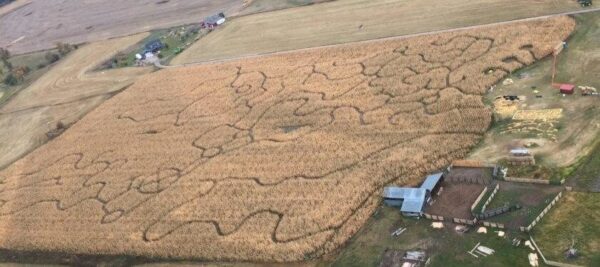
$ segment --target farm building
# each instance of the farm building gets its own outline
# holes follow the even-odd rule
[[[417,217],[421,215],[425,206],[431,199],[432,193],[438,190],[440,182],[443,178],[443,173],[437,173],[428,176],[419,188],[395,187],[388,187],[384,188],[384,203],[389,206],[400,207],[401,213],[405,216]]]
[[[571,84],[561,84],[559,88],[560,88],[560,93],[565,94],[572,94],[574,93],[575,85]]]
[[[225,15],[222,13],[218,13],[220,14],[213,15],[206,18],[201,22],[201,28],[206,29],[212,29],[224,23],[226,19],[225,20]]]
[[[164,44],[159,40],[158,39],[150,41],[144,45],[144,50],[145,48],[144,55],[146,52],[150,52],[155,53],[161,49],[164,48]]]

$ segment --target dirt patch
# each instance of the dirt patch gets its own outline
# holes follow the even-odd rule
[[[463,167],[453,167],[449,173],[445,177],[446,181],[451,182],[463,182],[476,183],[484,185],[487,185],[491,183],[493,178],[492,176],[493,172],[493,168],[485,168]]]
[[[381,262],[379,266],[382,267],[401,267],[404,261],[403,259],[404,251],[396,250],[386,250],[383,255],[382,258]]]
[[[470,209],[474,202],[485,187],[485,186],[479,184],[457,183],[452,183],[444,182],[441,184],[443,188],[440,195],[434,197],[434,203],[426,208],[426,212],[433,215],[438,215],[447,218],[472,219],[473,217]]]

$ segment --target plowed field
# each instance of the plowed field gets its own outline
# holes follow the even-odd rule
[[[574,21],[566,17],[547,20],[398,40],[349,45],[208,65],[168,69],[144,76],[128,89],[105,102],[60,136],[0,172],[0,247],[90,253],[108,253],[221,260],[294,261],[319,256],[338,247],[358,230],[378,205],[381,188],[386,184],[414,182],[425,173],[464,156],[481,138],[491,120],[491,113],[482,102],[482,93],[506,74],[549,54],[554,45],[567,37],[574,27]]]

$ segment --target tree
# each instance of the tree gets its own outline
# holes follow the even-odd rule
[[[0,61],[10,70],[12,69],[12,65],[8,60],[10,56],[10,52],[6,49],[4,48],[0,48]]]
[[[9,74],[5,77],[4,82],[6,85],[13,86],[18,84],[19,82],[12,74]]]
[[[17,80],[18,84],[19,83],[24,81],[26,75],[30,72],[30,68],[26,66],[18,66],[13,69],[12,68],[11,75],[12,77]]]
[[[67,54],[73,50],[75,50],[74,49],[73,45],[67,43],[57,42],[56,44],[56,48],[57,48],[59,53],[63,56]]]
[[[6,49],[4,48],[0,48],[0,60],[5,61],[7,61],[10,56],[10,52]]]
[[[51,64],[59,60],[60,58],[60,56],[58,54],[50,52],[47,52],[45,55],[45,59],[47,60],[49,64]]]

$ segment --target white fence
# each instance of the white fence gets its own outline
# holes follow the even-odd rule
[[[532,221],[530,225],[526,227],[520,226],[520,230],[524,232],[530,232],[535,226],[550,210],[558,201],[563,195],[563,191],[561,191],[546,207],[536,218],[534,221]]]
[[[435,215],[431,215],[426,213],[423,213],[423,216],[428,219],[433,220],[435,220],[444,221],[444,217]]]
[[[484,188],[472,205],[470,211],[473,212],[473,211],[482,199],[484,195],[485,195],[488,190],[488,187],[484,187]]]
[[[493,199],[498,191],[500,186],[498,185],[500,184],[496,184],[496,185],[490,196],[488,198],[484,204],[481,209],[481,213],[485,212],[485,210],[490,203]]]

